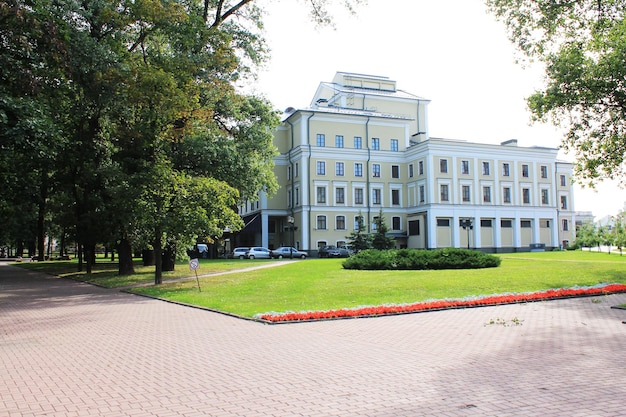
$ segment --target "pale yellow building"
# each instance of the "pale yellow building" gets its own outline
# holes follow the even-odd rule
[[[557,160],[557,148],[520,147],[515,139],[496,144],[484,144],[430,137],[428,126],[428,100],[398,89],[395,82],[386,77],[338,72],[332,82],[320,83],[309,108],[288,110],[283,122],[275,133],[275,144],[280,154],[275,160],[275,172],[281,188],[272,199],[262,195],[259,201],[239,207],[247,227],[234,237],[233,246],[264,246],[271,249],[283,245],[292,245],[313,254],[325,244],[342,245],[355,227],[355,218],[362,214],[371,233],[375,218],[381,211],[398,247],[429,249],[447,247],[473,248],[491,252],[506,252],[558,247],[575,239],[575,216],[570,163]]]

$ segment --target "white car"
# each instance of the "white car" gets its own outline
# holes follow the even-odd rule
[[[238,248],[234,248],[233,252],[229,255],[230,258],[235,259],[244,259],[247,251],[251,248],[248,247],[236,247]]]
[[[245,253],[245,257],[249,259],[257,259],[255,258],[264,259],[270,259],[271,257],[271,253],[268,248],[260,247],[252,247]]]

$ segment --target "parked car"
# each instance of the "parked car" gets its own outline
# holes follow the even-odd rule
[[[346,258],[352,255],[353,252],[349,249],[344,247],[337,247],[328,251],[328,257],[342,258]]]
[[[235,259],[244,259],[246,256],[246,252],[251,248],[247,247],[238,247],[233,250],[229,257]]]
[[[249,259],[255,259],[257,258],[262,259],[260,258],[270,259],[271,257],[271,253],[268,248],[260,247],[252,247],[245,253],[245,257]]]
[[[285,258],[300,258],[305,259],[308,255],[306,252],[300,251],[292,247],[281,247],[271,251],[271,256],[278,259]]]
[[[329,250],[335,249],[337,247],[333,245],[326,245],[321,247],[318,250],[318,257],[322,258],[327,257],[328,257],[328,254]]]

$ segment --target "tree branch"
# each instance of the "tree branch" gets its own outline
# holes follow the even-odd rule
[[[255,0],[242,0],[238,3],[227,10],[222,14],[224,0],[220,0],[217,7],[216,12],[215,20],[211,26],[211,28],[216,28],[228,18],[246,5]],[[207,7],[208,0],[205,0],[205,22],[208,18],[208,11]]]

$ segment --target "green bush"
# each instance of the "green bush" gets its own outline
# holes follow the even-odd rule
[[[447,249],[427,250],[408,249],[392,250],[365,250],[349,258],[342,264],[344,269],[371,270],[426,270],[449,269],[472,269],[498,267],[502,260],[496,256],[477,251],[461,249],[445,248]]]

